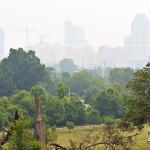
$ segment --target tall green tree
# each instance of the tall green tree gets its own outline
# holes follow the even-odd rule
[[[0,96],[3,95],[10,95],[13,91],[17,89],[22,90],[28,90],[33,86],[38,83],[48,80],[48,75],[45,66],[40,63],[40,60],[37,56],[36,58],[35,52],[30,50],[31,51],[26,52],[21,48],[17,49],[10,49],[10,53],[8,57],[8,58],[3,59],[0,64],[0,83],[3,83],[1,84],[0,85]]]
[[[127,103],[128,109],[126,116],[127,120],[140,127],[145,123],[150,122],[150,64],[149,62],[146,66],[141,69],[137,70],[134,74],[134,75],[133,79],[129,81],[128,86],[128,87],[132,92],[132,94]]]
[[[86,121],[86,107],[83,101],[81,101],[78,97],[74,96],[70,96],[72,97],[65,97],[64,100],[64,116],[65,122],[69,121],[75,123],[73,124],[79,125],[84,124]]]
[[[98,110],[100,116],[113,116],[114,118],[118,118],[122,116],[123,112],[123,106],[122,101],[123,103],[123,97],[121,97],[115,93],[114,89],[110,88],[109,89],[99,92],[96,98],[93,103],[93,107],[97,110]]]

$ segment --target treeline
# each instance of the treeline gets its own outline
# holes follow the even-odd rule
[[[111,123],[116,119],[120,118],[126,110],[125,104],[129,96],[129,92],[126,88],[127,83],[133,76],[134,71],[130,68],[119,68],[109,69],[109,73],[104,77],[102,77],[98,70],[86,70],[76,71],[77,66],[74,65],[72,61],[67,62],[71,71],[64,68],[64,62],[59,64],[62,68],[61,73],[56,72],[54,68],[48,67],[48,68],[40,63],[40,59],[36,56],[34,51],[30,51],[26,52],[22,48],[18,49],[11,49],[9,56],[1,61],[0,66],[0,126],[2,127],[8,124],[11,120],[14,110],[18,109],[21,115],[31,120],[33,126],[34,118],[34,92],[38,92],[41,99],[42,107],[42,113],[44,121],[50,125],[65,126],[68,121],[72,122],[76,125],[90,124]],[[72,63],[75,70],[72,69]]]
[[[72,122],[76,125],[91,124],[110,123],[114,120],[113,119],[121,117],[123,112],[123,99],[124,97],[119,94],[117,90],[113,92],[113,89],[109,89],[105,91],[99,92],[95,99],[94,99],[92,103],[88,104],[85,103],[82,99],[77,96],[73,95],[68,96],[68,95],[64,88],[62,84],[58,84],[58,95],[54,96],[51,95],[47,93],[45,89],[40,86],[35,86],[29,91],[24,91],[26,90],[19,91],[9,97],[1,97],[0,100],[0,126],[2,127],[6,125],[7,125],[8,121],[11,121],[12,116],[16,109],[19,110],[24,117],[28,119],[33,123],[34,123],[35,108],[33,107],[35,106],[34,101],[34,97],[32,93],[36,91],[40,97],[41,98],[42,106],[42,114],[45,122],[50,125],[65,126],[68,121]]]

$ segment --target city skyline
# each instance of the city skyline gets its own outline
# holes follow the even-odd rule
[[[27,41],[27,33],[28,31],[28,36],[33,34],[29,32],[31,31],[29,30],[33,31],[32,30],[36,31],[36,29],[33,29],[28,26],[24,27],[26,28],[16,28],[12,29],[14,28],[8,30],[4,30],[4,28],[1,28],[5,33],[10,32],[14,32],[13,35],[17,36],[15,37],[22,35],[22,39],[19,40],[25,43],[21,45],[23,46],[22,47],[28,46],[26,45]],[[120,44],[116,45],[112,45],[108,43],[102,43],[101,41],[96,45],[90,44],[95,47],[95,48],[101,45],[108,45],[114,47],[122,46],[126,45],[125,39],[126,40],[127,39],[129,34],[130,34],[131,31],[132,33],[132,28],[130,28],[128,33],[124,33],[126,34],[121,38],[123,42],[122,42],[121,46]],[[75,27],[77,27],[81,29],[79,30],[83,30],[83,35],[81,35],[85,38],[82,38],[86,41],[85,42],[89,41],[91,43],[85,35],[86,35],[86,32],[84,26],[81,26],[81,25],[77,23],[72,21],[73,20],[65,20],[63,25],[62,28],[64,29],[66,21],[73,23],[76,23],[72,25]],[[49,39],[48,42],[52,45],[58,43],[62,45],[65,45],[65,33],[63,30],[63,36],[61,40],[59,39],[60,40],[53,42],[55,43],[51,43],[51,42]],[[42,41],[45,37],[43,36],[47,34],[41,34],[43,33],[39,31],[39,33],[38,33],[36,38],[34,40],[36,41],[34,41],[35,43],[34,44],[40,40],[38,39],[42,39]],[[133,19],[139,14],[141,14],[145,15],[146,18],[150,21],[148,16],[146,14],[142,13],[136,13]],[[8,36],[6,36],[5,41],[6,39],[5,46],[6,44],[6,48],[8,48],[8,44],[7,42]],[[132,19],[130,23],[129,23],[131,27],[132,27],[133,20]],[[32,40],[28,39],[29,41],[30,45]],[[18,46],[18,47],[21,46],[19,43]],[[0,27],[2,27],[1,25]],[[9,48],[11,48],[10,46]]]
[[[96,64],[103,65],[104,61],[107,61],[107,64],[111,66],[119,66],[117,65],[124,66],[140,66],[148,59],[150,52],[150,21],[148,17],[144,14],[140,13],[136,14],[131,23],[129,35],[124,38],[124,45],[122,46],[111,47],[110,45],[103,44],[99,47],[97,47],[98,52],[90,45],[86,39],[84,29],[84,27],[77,24],[73,22],[68,20],[64,22],[64,42],[62,45],[59,43],[52,45],[49,44],[51,43],[44,43],[44,36],[40,37],[40,41],[35,44],[29,46],[28,49],[32,49],[36,51],[37,56],[41,59],[42,63],[49,65],[55,64],[59,61],[64,58],[69,58],[74,60],[76,64],[80,66],[85,65],[86,67],[92,64]],[[26,34],[26,44],[28,44],[29,36],[30,31],[35,31],[34,29],[30,28],[26,28],[24,29],[16,30],[20,32],[24,31]],[[4,34],[5,33],[1,32],[1,47],[4,47]],[[3,52],[3,50],[0,51]]]
[[[126,66],[139,67],[146,63],[147,62],[150,52],[150,31],[150,21],[145,14],[137,14],[133,19],[130,26],[131,30],[131,31],[126,38],[125,36],[125,41],[123,46],[112,47],[109,45],[102,45],[99,47],[97,47],[97,52],[85,39],[84,32],[84,28],[70,21],[66,21],[64,24],[64,45],[58,45],[60,44],[46,46],[42,45],[44,44],[43,42],[36,46],[32,48],[30,48],[36,50],[37,56],[41,58],[42,63],[49,65],[56,64],[61,60],[64,58],[68,58],[73,60],[77,65],[86,67],[86,68],[90,66],[99,66],[97,65],[103,66],[104,62],[108,66],[112,67],[117,66]]]
[[[49,35],[48,41],[52,44],[57,43],[63,43],[63,25],[65,20],[72,20],[72,22],[81,26],[84,26],[86,34],[85,33],[86,40],[88,40],[92,46],[96,47],[100,45],[104,45],[117,46],[117,45],[122,46],[124,42],[124,38],[130,31],[130,24],[137,12],[138,13],[144,13],[148,16],[150,16],[150,12],[149,7],[150,2],[146,0],[122,0],[124,1],[116,0],[111,1],[109,0],[85,0],[75,0],[61,0],[63,1],[55,0],[56,1],[50,0],[19,0],[7,1],[9,0],[1,1],[0,10],[0,25],[4,30],[6,34],[6,49],[8,53],[9,47],[20,47],[25,45],[26,37],[25,32],[17,31],[12,31],[12,29],[19,30],[25,29],[27,26],[36,30],[36,31],[30,33],[29,36],[30,44],[35,43],[37,39],[41,33]]]

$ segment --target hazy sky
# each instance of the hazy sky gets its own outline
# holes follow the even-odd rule
[[[130,31],[130,25],[132,20],[137,13],[145,13],[150,18],[150,0],[0,0],[0,26],[5,30],[6,34],[6,48],[13,46],[20,46],[25,44],[25,32],[21,31],[13,31],[13,29],[23,29],[28,26],[37,30],[30,33],[30,43],[33,43],[39,40],[38,38],[41,34],[48,35],[45,41],[49,41],[52,45],[54,43],[63,42],[63,38],[64,20],[72,20],[76,24],[84,26],[86,33],[86,38],[92,45],[96,46],[104,44],[113,45],[111,46],[123,45],[123,39]]]

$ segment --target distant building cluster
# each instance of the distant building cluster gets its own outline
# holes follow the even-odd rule
[[[37,56],[39,56],[41,60],[41,62],[47,65],[54,65],[58,63],[61,59],[66,58],[72,59],[74,62],[76,64],[83,67],[88,67],[88,65],[90,61],[93,57],[91,57],[94,53],[93,47],[88,44],[88,41],[85,40],[85,37],[84,28],[81,26],[73,24],[71,21],[66,21],[64,24],[64,43],[63,45],[59,44],[50,45],[46,44],[37,44],[33,49],[37,50],[36,51]]]
[[[114,66],[120,67],[124,66],[141,67],[147,62],[150,57],[150,21],[148,17],[147,19],[147,16],[143,14],[137,14],[133,20],[131,24],[131,31],[129,35],[124,39],[124,46],[122,47],[117,47],[113,48],[107,45],[103,45],[99,47],[95,51],[94,49],[88,42],[85,37],[85,32],[83,27],[75,24],[73,22],[69,21],[65,21],[64,26],[64,44],[57,44],[51,45],[48,43],[38,43],[34,46],[30,46],[30,50],[31,49],[35,50],[38,57],[40,57],[42,63],[46,64],[47,66],[56,65],[61,59],[66,58],[72,59],[78,66],[85,68],[94,68],[97,66],[99,66],[103,68],[106,67],[116,67]],[[0,31],[0,58],[1,60],[4,55],[4,32],[1,28]]]
[[[42,63],[49,65],[57,64],[60,60],[64,58],[68,58],[72,59],[75,63],[81,67],[88,68],[95,68],[96,66],[100,66],[101,68],[108,67],[116,67],[114,66],[120,67],[125,66],[140,67],[144,65],[148,60],[148,59],[150,52],[150,22],[148,18],[143,14],[137,14],[133,20],[131,24],[131,32],[129,36],[125,37],[124,42],[124,46],[122,47],[117,47],[113,48],[109,46],[105,45],[103,45],[97,48],[97,52],[92,46],[89,45],[87,40],[85,40],[85,37],[84,28],[81,26],[73,24],[71,21],[66,21],[64,24],[64,45],[54,44],[56,45],[47,46],[49,45],[42,47],[41,43],[36,49],[37,54],[41,59]]]
[[[98,51],[95,56],[97,58],[95,63],[102,64],[103,64],[104,61],[106,61],[106,65],[111,66],[125,66],[140,67],[144,65],[148,61],[150,54],[150,21],[145,14],[137,14],[133,20],[131,26],[131,32],[129,36],[125,37],[124,43],[124,47],[120,47],[112,48],[108,46],[102,46],[98,48]]]

